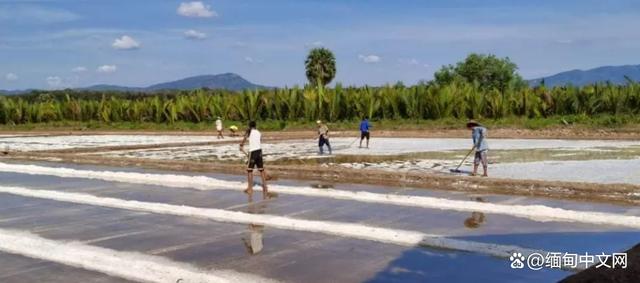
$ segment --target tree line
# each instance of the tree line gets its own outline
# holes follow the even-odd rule
[[[319,119],[330,121],[348,121],[368,117],[372,119],[435,119],[450,118],[497,119],[509,117],[539,118],[560,115],[633,115],[640,114],[640,84],[630,80],[625,86],[601,83],[579,87],[575,86],[564,86],[548,88],[543,85],[532,87],[528,86],[517,73],[517,66],[507,58],[498,58],[492,55],[472,54],[456,65],[445,66],[436,73],[433,81],[406,87],[401,83],[379,87],[344,87],[340,84],[326,88],[336,74],[335,60],[332,53],[323,47],[311,51],[305,63],[309,84],[303,87],[246,90],[241,92],[203,89],[188,91],[175,91],[152,94],[78,91],[74,90],[36,91],[24,96],[0,96],[0,124],[19,124],[64,121],[137,122],[171,123],[180,122],[204,122],[219,118],[238,121],[256,120],[311,121]]]

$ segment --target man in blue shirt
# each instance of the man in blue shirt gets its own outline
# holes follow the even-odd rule
[[[474,164],[472,176],[476,176],[478,167],[480,163],[482,163],[483,169],[483,177],[487,177],[488,175],[487,171],[488,167],[488,161],[487,154],[489,149],[488,144],[486,140],[487,134],[487,129],[475,121],[471,120],[466,124],[467,128],[472,131],[472,138],[474,146],[475,152]]]
[[[369,131],[371,126],[369,122],[367,117],[364,117],[360,124],[360,128],[361,136],[360,143],[359,147],[362,148],[362,142],[366,137],[366,148],[369,148],[369,143],[370,135]]]

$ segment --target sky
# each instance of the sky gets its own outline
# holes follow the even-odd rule
[[[489,53],[509,58],[517,64],[521,75],[529,79],[574,69],[586,69],[606,65],[640,64],[640,1],[563,0],[511,1],[444,0],[440,1],[396,0],[227,0],[183,1],[161,0],[0,0],[0,89],[22,89],[31,88],[52,89],[107,84],[141,87],[195,75],[234,72],[255,83],[270,86],[291,86],[305,84],[304,61],[309,49],[325,46],[334,52],[337,62],[336,81],[348,85],[379,85],[401,81],[408,85],[433,78],[433,73],[442,66],[460,61],[470,53]]]

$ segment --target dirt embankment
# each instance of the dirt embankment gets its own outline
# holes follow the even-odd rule
[[[529,180],[516,180],[432,174],[428,173],[415,173],[352,169],[347,168],[324,167],[316,165],[274,165],[266,167],[269,174],[275,178],[297,179],[318,181],[324,183],[354,183],[380,185],[395,187],[409,187],[479,193],[530,196],[598,202],[636,205],[640,204],[640,186],[627,184],[602,184]],[[245,174],[245,168],[242,162],[236,164],[208,163],[193,161],[159,160],[90,156],[64,153],[42,152],[11,153],[6,158],[21,160],[67,162],[83,164],[119,166],[134,166],[153,169],[194,172],[209,172],[233,174]]]
[[[567,128],[556,128],[535,130],[527,129],[501,128],[493,128],[489,131],[491,138],[511,138],[534,139],[583,139],[626,140],[640,140],[640,130],[608,129],[593,129],[573,128],[569,127]],[[44,130],[22,131],[0,131],[0,134],[5,134],[31,136],[90,135],[130,135],[134,134],[151,135],[181,135],[212,136],[214,139],[215,131],[154,131],[150,130],[146,131],[135,130],[129,131],[66,131]],[[372,130],[372,137],[391,137],[436,138],[464,138],[469,137],[469,131],[465,129],[432,129],[426,128],[423,130]],[[281,139],[298,139],[311,138],[315,137],[315,129],[311,128],[307,131],[290,131],[286,130],[280,131],[265,131],[265,136]],[[359,136],[359,132],[355,131],[334,131],[331,135],[343,137],[355,137]]]

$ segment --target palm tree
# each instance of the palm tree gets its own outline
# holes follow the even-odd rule
[[[332,52],[325,48],[313,48],[309,53],[305,61],[306,75],[311,85],[316,86],[324,86],[331,82],[335,76],[336,72],[336,65],[335,58]]]

